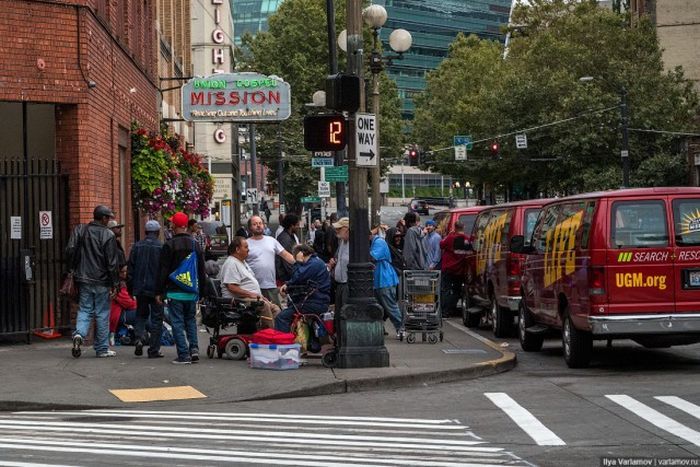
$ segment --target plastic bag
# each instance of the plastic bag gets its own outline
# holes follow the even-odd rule
[[[298,320],[294,326],[292,331],[295,336],[295,343],[298,343],[301,347],[301,351],[302,353],[307,351],[308,344],[309,342],[310,332],[308,324],[301,320]]]

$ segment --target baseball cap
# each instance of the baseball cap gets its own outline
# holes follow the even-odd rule
[[[434,226],[436,225],[435,221],[431,219],[432,220],[428,220],[425,222],[425,226]]]
[[[158,221],[154,220],[150,220],[146,222],[145,227],[145,231],[148,232],[159,232],[161,227]]]
[[[171,222],[173,223],[174,227],[181,228],[187,227],[189,218],[188,217],[185,213],[181,212],[176,212],[171,218]]]
[[[124,224],[120,224],[116,221],[114,220],[110,220],[107,225],[107,228],[111,229],[114,228],[120,228],[124,226]]]
[[[343,227],[348,227],[348,229],[350,224],[349,222],[349,218],[347,217],[343,217],[336,222],[332,224],[335,229],[339,229]]]

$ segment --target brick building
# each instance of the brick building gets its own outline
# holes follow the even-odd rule
[[[131,206],[129,131],[132,119],[149,129],[158,129],[158,85],[156,63],[156,31],[154,27],[154,4],[149,0],[0,0],[0,45],[0,180],[0,280],[6,287],[0,294],[0,334],[14,332],[46,323],[47,310],[57,311],[55,287],[70,226],[90,220],[95,204],[109,204],[126,225],[123,243],[128,246],[134,237],[135,220]],[[36,266],[32,273],[22,266],[25,256],[32,256]],[[32,293],[24,294],[23,280],[34,284]],[[27,315],[7,315],[26,308],[31,309]]]

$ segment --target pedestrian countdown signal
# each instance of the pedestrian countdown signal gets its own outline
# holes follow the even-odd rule
[[[342,115],[313,115],[304,118],[304,146],[307,150],[316,151],[339,151],[345,148],[346,144],[347,134],[346,136],[347,127],[345,119]]]

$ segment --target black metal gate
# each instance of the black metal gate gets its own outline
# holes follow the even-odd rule
[[[60,174],[58,162],[51,160],[28,160],[24,161],[18,160],[0,160],[0,258],[0,335],[25,334],[29,342],[33,332],[52,330],[60,331],[71,327],[70,305],[57,297],[64,265],[64,252],[69,228],[68,209],[68,177]]]

